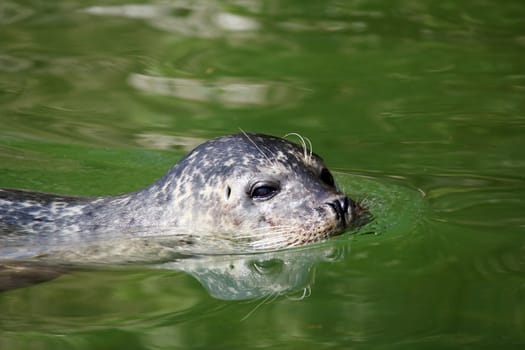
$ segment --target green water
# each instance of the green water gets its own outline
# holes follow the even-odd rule
[[[0,10],[0,187],[14,187],[80,195],[116,194],[137,189],[157,179],[192,146],[205,139],[242,130],[282,135],[293,131],[309,137],[345,189],[369,201],[377,218],[366,230],[377,233],[347,235],[313,249],[298,284],[283,295],[243,300],[222,300],[189,273],[145,266],[111,267],[72,273],[45,283],[0,294],[0,349],[180,349],[184,348],[367,349],[523,348],[525,339],[525,4],[521,0],[500,2],[478,1],[307,1],[156,1],[127,4],[123,1],[1,1]],[[340,253],[324,254],[333,247]]]

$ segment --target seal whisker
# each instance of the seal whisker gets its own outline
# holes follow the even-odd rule
[[[277,237],[281,237],[285,234],[290,233],[296,230],[291,226],[284,226],[282,227],[272,227],[271,229],[267,228],[262,228],[254,229],[250,232],[246,232],[246,233],[241,235],[237,235],[237,237],[246,238],[255,238],[262,237],[266,238]]]
[[[284,134],[284,138],[288,137],[289,136],[296,136],[300,141],[303,148],[305,162],[310,163],[311,163],[311,159],[313,154],[313,149],[312,144],[309,138],[305,137],[304,137],[298,133],[293,132],[285,135]]]
[[[267,147],[263,146],[260,147],[263,147],[271,156],[275,157],[275,156],[271,150]],[[273,161],[267,158],[271,163],[275,163],[275,161]]]
[[[288,237],[278,236],[276,237],[266,237],[257,241],[252,242],[251,246],[257,249],[272,249],[276,248],[280,246],[284,243],[289,241]]]
[[[292,225],[275,225],[277,226],[265,227],[257,227],[251,228],[252,232],[255,231],[268,231],[272,232],[276,230],[282,229],[286,230],[287,229],[292,229],[295,227]]]
[[[242,133],[254,146],[263,156],[268,162],[272,163],[272,161],[256,143],[255,141],[250,138],[250,137],[244,130],[240,129]]]
[[[264,249],[276,247],[281,246],[287,242],[288,242],[289,238],[283,236],[265,237],[261,237],[263,236],[259,237],[249,237],[249,242],[247,242],[250,247],[257,249]]]
[[[308,159],[307,157],[308,162],[311,162],[312,157],[313,153],[313,146],[311,141],[308,137],[304,136],[302,136],[303,140],[305,140],[308,145],[309,150]],[[306,149],[306,144],[305,147]]]
[[[302,295],[299,297],[295,297],[287,296],[286,295],[287,299],[295,301],[300,301],[311,296],[311,286],[309,285],[305,287],[304,286]]]
[[[247,314],[239,321],[244,321],[249,317],[263,305],[269,303],[273,302],[275,300],[279,297],[279,293],[275,292],[273,292],[264,297],[261,302],[260,302]]]

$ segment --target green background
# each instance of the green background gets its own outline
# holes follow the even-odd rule
[[[123,1],[1,1],[0,7],[0,185],[78,195],[106,195],[135,190],[157,179],[197,142],[241,130],[283,135],[292,131],[308,136],[348,192],[366,178],[365,194],[375,203],[375,235],[346,235],[332,244],[345,244],[348,253],[331,262],[319,262],[312,273],[311,295],[300,300],[287,296],[247,301],[215,300],[190,274],[142,267],[77,272],[43,284],[0,294],[0,349],[173,349],[177,348],[374,349],[522,348],[525,341],[525,4],[522,0],[497,1],[156,1],[127,4]]]

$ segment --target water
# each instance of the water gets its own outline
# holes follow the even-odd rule
[[[78,195],[114,194],[138,189],[160,177],[177,159],[203,139],[243,130],[282,135],[292,131],[308,136],[346,190],[370,201],[377,219],[363,231],[297,253],[301,273],[288,275],[283,293],[232,301],[195,277],[197,269],[185,272],[147,266],[107,267],[70,273],[52,281],[0,294],[0,349],[80,349],[109,348],[149,349],[270,347],[275,348],[521,348],[525,342],[525,140],[525,31],[523,25],[525,7],[521,1],[425,4],[418,1],[372,2],[185,2],[126,2],[84,1],[56,2],[3,0],[0,7],[0,185]],[[288,256],[236,259],[271,276],[287,266]]]

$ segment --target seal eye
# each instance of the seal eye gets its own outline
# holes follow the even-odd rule
[[[249,193],[251,198],[253,199],[264,200],[269,199],[275,195],[279,191],[279,187],[277,185],[269,183],[256,183],[252,188]]]
[[[321,171],[320,178],[324,183],[331,187],[335,187],[335,182],[333,177],[329,170],[327,168],[323,168]]]

